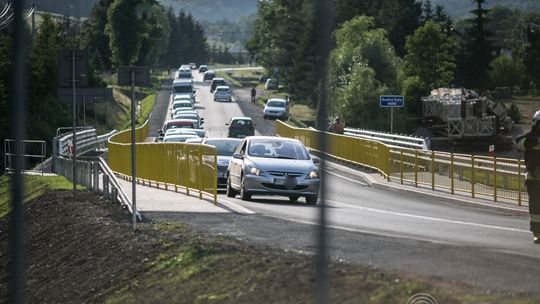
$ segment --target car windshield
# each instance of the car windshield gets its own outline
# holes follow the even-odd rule
[[[173,93],[191,93],[193,92],[193,88],[190,86],[174,86],[173,89]]]
[[[182,108],[192,108],[192,107],[191,103],[187,102],[185,103],[177,103],[173,104],[173,109]]]
[[[238,120],[233,120],[231,124],[232,127],[251,127],[252,125],[251,120],[241,119],[236,119]]]
[[[169,137],[165,137],[163,141],[164,142],[184,142],[189,138],[194,138],[198,136],[194,135],[186,134],[184,135],[174,135]]]
[[[285,102],[281,101],[269,101],[267,104],[268,107],[275,107],[284,108],[285,106]]]
[[[287,159],[306,160],[310,159],[309,154],[302,144],[298,142],[285,140],[275,139],[256,139],[251,141],[249,146],[248,153],[251,156],[258,157]]]
[[[222,156],[232,156],[241,141],[239,140],[208,140],[204,143],[206,144],[215,146],[217,150],[217,155]]]
[[[217,92],[227,92],[230,90],[227,88],[219,88],[218,87]]]

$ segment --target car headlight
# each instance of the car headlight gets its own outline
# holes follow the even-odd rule
[[[259,176],[261,173],[260,169],[259,169],[255,167],[251,167],[249,172],[254,175]]]
[[[318,178],[318,172],[315,170],[313,170],[309,172],[307,177],[311,179]]]

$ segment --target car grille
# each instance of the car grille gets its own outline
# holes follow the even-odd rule
[[[217,168],[218,171],[226,171],[228,167],[228,165],[218,165]]]
[[[277,176],[281,177],[288,176],[297,177],[305,175],[305,174],[298,172],[286,172],[272,171],[268,171],[268,175],[269,174],[273,176]]]
[[[283,185],[276,185],[269,183],[262,183],[262,185],[268,188],[278,190],[296,190],[294,191],[304,190],[308,188],[308,186],[302,185],[298,185],[296,186],[292,189],[288,189]]]

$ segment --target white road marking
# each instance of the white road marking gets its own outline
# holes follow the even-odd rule
[[[330,174],[338,177],[352,182],[355,183],[365,186],[370,186],[367,183],[352,179],[341,175],[327,170],[324,170],[325,173],[329,173]]]
[[[331,200],[326,200],[326,202],[330,202],[332,204],[336,207],[343,206],[350,208],[376,213],[383,214],[405,217],[424,220],[429,221],[441,222],[482,228],[492,229],[515,232],[530,234],[531,231],[514,228],[492,225],[469,222],[427,216],[418,215],[407,213],[391,211],[373,208],[356,205],[353,204],[343,203]]]

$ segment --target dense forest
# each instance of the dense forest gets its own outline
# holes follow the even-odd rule
[[[475,5],[472,1],[466,0],[432,0],[433,5],[439,5],[444,6],[450,16],[456,19],[460,19],[469,16],[472,9],[474,9]],[[540,11],[540,1],[534,0],[490,0],[485,3],[485,8],[491,8],[495,6],[503,6],[512,9],[517,9],[524,12],[531,11]]]

